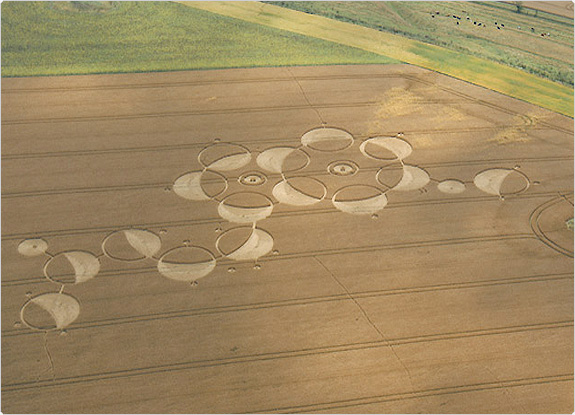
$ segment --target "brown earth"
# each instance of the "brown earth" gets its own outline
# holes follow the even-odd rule
[[[153,413],[321,412],[335,413],[573,413],[573,233],[564,224],[573,214],[573,120],[514,99],[407,64],[226,70],[171,73],[2,79],[2,411],[6,413],[62,412]],[[225,173],[228,188],[217,201],[232,193],[249,191],[273,201],[272,190],[282,175],[264,171],[254,160],[257,153],[276,146],[299,146],[302,134],[323,124],[347,130],[356,140],[350,148],[332,153],[303,148],[310,158],[307,167],[288,176],[312,177],[324,184],[328,200],[299,208],[275,201],[272,214],[256,224],[273,238],[273,249],[256,261],[218,257],[215,269],[195,285],[162,277],[157,268],[158,257],[175,246],[204,247],[217,257],[216,238],[231,246],[242,245],[252,225],[230,223],[218,216],[217,202],[184,200],[175,193],[174,181],[186,172],[202,170],[197,154],[211,158],[217,143],[241,144],[254,156],[249,165]],[[374,175],[385,166],[381,181],[401,179],[401,163],[367,159],[358,151],[359,143],[372,136],[398,136],[414,149],[404,163],[424,170],[431,179],[421,190],[387,192],[388,205],[376,214],[355,215],[338,211],[329,199],[342,186],[368,184],[372,190],[379,186]],[[50,277],[70,276],[71,268],[54,268],[59,252],[83,250],[96,255],[101,266],[97,277],[83,283],[65,285],[62,290],[79,301],[80,315],[65,331],[33,331],[20,322],[20,311],[30,297],[62,289],[43,275],[44,264]],[[103,252],[102,242],[113,232],[133,227],[150,231],[161,238],[161,250],[150,258],[132,262],[115,260]],[[502,198],[474,186],[476,175],[492,168],[510,175],[501,186]],[[442,193],[436,185],[450,178],[465,185],[463,193]],[[266,182],[249,188],[237,180],[256,170]],[[37,237],[47,242],[47,255],[23,256],[18,249],[42,246]],[[359,171],[344,177],[327,170],[343,161]],[[309,180],[300,190],[311,198],[316,191]],[[130,247],[113,248],[119,257],[133,255]],[[226,231],[246,225],[233,240]],[[217,189],[219,177],[214,174],[209,185]]]

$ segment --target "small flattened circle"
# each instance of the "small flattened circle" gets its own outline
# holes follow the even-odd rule
[[[355,162],[347,160],[338,160],[340,161],[335,161],[329,164],[327,169],[329,173],[335,176],[353,176],[358,172],[359,168]]]
[[[21,255],[33,257],[34,256],[38,256],[44,254],[48,248],[48,244],[45,240],[38,238],[33,239],[27,239],[21,242],[18,246],[18,251]]]
[[[262,185],[267,181],[267,177],[263,173],[255,171],[256,172],[249,172],[241,175],[238,179],[239,183],[246,186],[258,186]]]
[[[464,183],[458,180],[453,179],[449,179],[440,182],[437,186],[438,190],[443,193],[450,194],[458,194],[463,192],[467,189]]]

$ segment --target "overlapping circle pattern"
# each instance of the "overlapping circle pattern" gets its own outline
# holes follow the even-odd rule
[[[234,261],[255,261],[273,251],[274,237],[267,231],[259,227],[258,222],[271,216],[279,203],[295,207],[309,207],[325,201],[341,212],[356,215],[369,215],[373,217],[387,205],[389,193],[423,190],[433,179],[439,192],[450,195],[466,192],[466,182],[452,178],[435,180],[422,168],[404,162],[413,153],[413,147],[400,135],[371,137],[359,142],[348,132],[340,128],[323,126],[304,132],[298,146],[275,146],[254,154],[245,146],[233,143],[217,142],[202,149],[198,155],[199,169],[182,173],[173,183],[172,190],[178,197],[191,201],[216,203],[219,217],[234,225],[218,235],[215,241],[215,251],[185,241],[183,246],[172,248],[162,253],[162,241],[161,236],[147,229],[122,229],[112,232],[103,239],[101,246],[102,254],[98,255],[82,250],[73,250],[52,254],[48,250],[48,243],[40,238],[26,239],[18,247],[19,253],[25,256],[47,256],[43,271],[48,281],[60,285],[60,290],[30,297],[21,309],[21,321],[29,329],[42,331],[63,330],[76,320],[80,312],[80,303],[75,297],[63,292],[65,285],[83,284],[96,277],[100,270],[101,258],[129,263],[143,261],[155,261],[159,274],[170,280],[195,284],[214,270],[219,259],[223,258]],[[472,182],[479,190],[501,198],[526,191],[531,183],[518,169],[494,168],[480,171]],[[310,171],[313,160],[318,157],[330,159],[322,172]],[[371,181],[349,184],[343,179],[370,172]],[[376,170],[364,169],[357,156],[380,165]],[[239,185],[239,191],[229,191]],[[268,182],[267,193],[262,190]]]

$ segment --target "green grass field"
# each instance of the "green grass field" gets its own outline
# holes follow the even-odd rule
[[[169,2],[18,2],[4,1],[2,5],[2,76],[27,76],[162,71],[265,66],[340,64],[376,64],[398,62],[387,57],[352,47],[227,17]]]
[[[567,85],[573,85],[573,19],[533,10],[523,9],[522,13],[517,13],[515,5],[498,2],[434,2],[370,1],[366,2],[298,1],[281,1],[268,3],[326,17],[400,35],[455,51],[501,63]],[[540,33],[550,33],[550,37],[542,37]],[[462,20],[454,19],[452,15],[460,16]],[[477,27],[473,22],[486,24]],[[503,23],[504,27],[497,29]]]

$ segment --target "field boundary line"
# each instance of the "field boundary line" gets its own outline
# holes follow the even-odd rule
[[[573,192],[568,192],[566,195],[559,192],[559,196],[537,207],[532,213],[529,219],[530,226],[533,232],[542,243],[554,250],[566,256],[573,258],[574,256],[574,252],[561,246],[546,235],[540,225],[540,218],[545,210],[565,201],[573,205],[573,202],[568,199],[567,196],[573,196]]]
[[[560,113],[573,118],[573,89],[502,64],[456,52],[437,46],[361,26],[263,3],[248,2],[190,1],[176,1],[187,6],[238,19],[354,47],[448,75]],[[442,54],[441,61],[423,55],[426,54]],[[464,69],[462,63],[472,68],[481,68],[481,70]]]
[[[314,411],[339,409],[354,406],[360,406],[388,402],[422,398],[470,392],[518,387],[560,382],[573,381],[573,374],[565,374],[542,377],[526,378],[498,381],[476,384],[422,390],[410,392],[386,395],[382,395],[331,402],[271,409],[254,411],[253,413],[310,413]],[[335,413],[345,413],[343,412],[332,412]]]
[[[355,299],[376,298],[390,296],[416,294],[454,290],[472,289],[506,285],[538,283],[552,281],[573,279],[573,273],[558,273],[551,274],[502,279],[498,280],[472,281],[457,283],[448,283],[416,287],[353,292],[304,298],[288,299],[259,303],[213,307],[209,307],[158,313],[146,315],[139,315],[81,322],[70,327],[67,331],[73,331],[128,324],[134,324],[151,321],[176,319],[256,310],[280,308],[331,302],[349,301],[351,296]],[[37,332],[21,329],[10,329],[2,331],[2,336],[7,338],[38,334]]]
[[[184,87],[210,85],[214,84],[217,85],[251,83],[282,82],[293,82],[293,77],[280,77],[260,78],[207,80],[163,82],[158,82],[125,84],[92,86],[77,86],[49,88],[7,88],[2,90],[3,93],[33,93],[44,92],[48,93],[55,92],[84,91],[114,90],[119,89],[135,89]],[[361,79],[371,79],[402,78],[406,74],[402,72],[389,72],[391,73],[371,74],[343,75],[325,75],[321,76],[313,75],[304,75],[298,76],[298,79],[306,81]],[[106,75],[74,75],[74,77],[81,76],[108,76]],[[379,64],[360,64],[355,66],[370,66]],[[216,69],[208,69],[202,71],[220,71]],[[305,66],[292,66],[295,68],[301,68]],[[186,73],[190,71],[182,71],[180,73]],[[226,71],[235,69],[222,69]],[[118,74],[110,74],[111,77]]]
[[[168,182],[142,183],[137,184],[98,186],[78,188],[68,188],[37,190],[18,192],[2,192],[1,199],[7,199],[33,197],[52,196],[66,194],[102,193],[141,190],[158,188],[160,189],[173,185],[173,181]],[[551,157],[529,158],[512,159],[460,161],[452,162],[418,163],[425,166],[424,170],[440,168],[461,167],[475,165],[485,165],[509,163],[516,163],[519,159],[521,163],[539,163],[569,161],[574,160],[573,156],[553,156]],[[330,176],[324,170],[308,171],[307,173],[315,177],[322,176]],[[268,180],[281,179],[281,174],[269,173]],[[380,166],[363,168],[362,171],[371,171],[376,172],[382,168]],[[236,181],[240,176],[229,176],[228,181]],[[398,170],[403,167],[389,167],[388,170]],[[213,183],[213,180],[206,180],[205,183]]]
[[[208,115],[215,115],[236,114],[299,110],[307,110],[315,108],[322,109],[367,107],[380,105],[380,101],[363,101],[365,102],[335,103],[314,104],[312,108],[306,102],[306,105],[275,106],[265,107],[252,107],[191,111],[180,111],[161,113],[153,113],[133,114],[75,117],[53,118],[38,118],[7,120],[2,120],[2,125],[14,125],[48,123],[62,123],[95,122],[125,120],[145,118],[180,117]],[[456,99],[423,99],[420,104],[427,105],[436,105],[438,104],[445,105],[462,102]]]
[[[110,278],[125,275],[153,274],[157,276],[157,268],[152,266],[144,267],[132,269],[109,269],[101,271],[98,275],[98,278]],[[11,287],[24,285],[50,283],[44,276],[29,277],[31,278],[4,281],[0,282],[2,287]],[[402,246],[386,245],[374,248],[374,252],[390,249],[410,249],[415,248],[412,246]],[[497,238],[486,239],[482,238],[471,238],[474,240],[464,243],[481,243],[498,242]],[[263,261],[271,262],[285,260],[290,260],[295,258],[288,258],[282,259],[282,257],[271,256],[262,258]],[[539,241],[535,235],[519,234],[517,238],[519,241],[520,239]],[[221,263],[223,267],[237,262],[224,259]],[[570,275],[573,273],[557,274],[558,275]],[[64,278],[69,275],[63,274]],[[441,246],[440,243],[434,246]]]
[[[221,218],[217,217],[208,217],[208,218],[189,220],[181,220],[166,222],[133,223],[97,226],[88,228],[62,229],[52,230],[43,230],[19,234],[3,234],[0,241],[6,241],[40,237],[54,237],[107,232],[112,232],[119,229],[132,228],[170,228],[183,226],[217,224],[221,222]],[[385,210],[409,207],[428,206],[433,206],[460,203],[475,203],[499,201],[498,196],[483,195],[474,197],[455,197],[448,199],[438,199],[393,203],[386,205]],[[342,213],[334,207],[319,209],[303,209],[276,213],[273,218],[282,218],[295,216],[337,213]],[[508,196],[506,200],[529,199],[533,199],[556,196],[559,190],[539,193],[528,193]]]
[[[40,123],[92,122],[113,121],[136,118],[144,118],[190,116],[212,115],[223,113],[248,113],[252,110],[248,108],[236,108],[232,109],[211,110],[191,112],[152,113],[148,114],[134,114],[115,116],[78,117],[60,118],[43,118],[24,120],[12,120],[2,121],[2,125],[16,125]],[[401,78],[426,85],[435,87],[467,101],[491,108],[497,110],[509,115],[523,115],[518,112],[484,99],[480,99],[446,86],[440,85],[433,81],[427,80],[422,76],[426,74],[405,74],[401,76],[397,75],[396,78]],[[341,103],[311,105],[308,100],[308,106],[298,106],[270,107],[269,111],[277,111],[312,109],[317,112],[316,108],[345,108],[353,106],[374,106],[380,103],[377,101],[358,102],[357,104]],[[338,78],[306,77],[296,77],[295,75],[291,77],[291,82],[295,81],[301,90],[301,86],[297,80],[319,80],[342,79],[348,80],[356,77],[350,76],[343,76]],[[424,99],[421,103],[425,105],[448,104],[456,103],[460,101],[446,99]],[[540,120],[539,123],[551,129],[573,134],[572,130],[566,129]],[[252,112],[267,112],[266,108],[254,107]],[[357,78],[366,79],[370,79],[375,77],[363,76],[359,75]],[[244,80],[242,83],[249,82]]]
[[[173,151],[200,148],[213,144],[213,142],[201,142],[190,144],[178,144],[159,146],[135,147],[105,149],[79,150],[55,152],[35,153],[24,153],[6,154],[1,157],[2,160],[10,160],[57,157],[68,157],[89,156],[103,154],[115,154],[145,152],[154,152]],[[405,130],[403,134],[451,134],[481,132],[498,131],[505,128],[516,127],[520,127],[524,124],[510,125],[505,125],[489,127],[446,128],[433,130]],[[269,144],[284,144],[294,142],[300,142],[300,137],[293,138],[284,138],[242,141],[242,144],[248,145]],[[392,136],[397,134],[397,131],[383,131],[379,134]],[[358,140],[370,137],[370,135],[362,134],[358,134],[353,136]],[[530,129],[538,132],[548,129],[535,126]],[[572,134],[570,130],[565,133]]]

